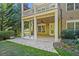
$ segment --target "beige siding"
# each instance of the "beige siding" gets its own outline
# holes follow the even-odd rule
[[[79,17],[79,10],[75,10],[67,11],[66,8],[66,3],[62,3],[61,2],[60,7],[62,10],[62,26],[63,28],[61,29],[66,29],[66,21],[69,20],[76,20],[77,19],[78,21]]]

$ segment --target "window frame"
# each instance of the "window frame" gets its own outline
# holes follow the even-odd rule
[[[76,28],[76,23],[79,22],[79,20],[69,20],[67,21],[66,22],[66,29],[68,29],[67,23],[69,23],[73,22],[74,24],[74,31]]]
[[[42,26],[45,26],[45,30],[44,34],[46,31],[46,24],[39,24],[37,25],[42,27],[41,28],[40,32],[43,32]],[[38,30],[38,32],[39,32],[39,31]]]
[[[29,29],[30,25],[30,21],[28,19],[28,21],[24,21],[24,30]],[[28,24],[28,28],[25,28],[25,23],[27,22]]]
[[[76,22],[75,24],[75,28],[79,30],[79,22]],[[77,25],[77,23],[78,23],[78,24]]]
[[[75,4],[77,3],[74,3],[74,10],[67,10],[67,4],[69,3],[66,3],[66,12],[69,11],[79,10],[79,9],[76,9],[76,5]]]
[[[75,6],[75,10],[79,10],[79,9],[76,9],[76,3],[73,5]],[[78,4],[79,4],[79,3],[78,2]]]
[[[66,11],[74,11],[75,9],[75,3],[73,3],[74,5],[74,9],[72,10],[68,10],[67,8],[67,4],[69,3],[66,3]]]
[[[68,22],[67,23],[67,29],[75,29],[74,28],[74,22]],[[72,27],[68,26],[68,24],[71,24],[72,23]],[[70,27],[71,28],[69,28],[69,27]]]

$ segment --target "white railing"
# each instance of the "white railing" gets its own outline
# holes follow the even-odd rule
[[[55,4],[45,4],[47,5],[43,5],[39,7],[36,7],[36,13],[46,12],[55,8]]]
[[[46,4],[38,7],[36,7],[36,14],[45,12],[55,9],[56,7],[54,3],[52,4],[51,2],[50,4]],[[34,14],[34,9],[32,8],[33,9],[29,9],[23,12],[23,16],[29,16]]]
[[[23,16],[29,16],[34,14],[34,9],[27,9],[29,10],[25,10],[23,13]]]

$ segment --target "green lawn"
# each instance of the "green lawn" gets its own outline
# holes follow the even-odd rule
[[[57,56],[58,54],[51,52],[49,52],[35,48],[23,45],[12,42],[6,41],[1,41],[0,44],[0,56]]]
[[[56,48],[56,50],[59,54],[61,56],[74,56],[74,53],[70,52],[72,51],[67,51],[61,48]]]

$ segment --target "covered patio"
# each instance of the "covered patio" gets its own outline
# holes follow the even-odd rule
[[[40,36],[42,39],[43,37],[45,38],[45,37],[49,37],[47,40],[50,40],[49,38],[51,38],[53,42],[53,38],[54,38],[54,42],[57,42],[58,41],[58,12],[57,9],[49,12],[46,12],[46,13],[41,13],[33,16],[28,16],[28,17],[25,17],[23,18],[23,22],[22,22],[22,37],[26,38],[27,39],[39,40]],[[51,38],[52,37],[52,38]]]
[[[44,38],[44,41],[42,37],[42,40],[40,40],[41,38],[37,40],[28,39],[22,38],[15,38],[17,39],[7,40],[9,41],[21,44],[28,46],[29,46],[43,50],[51,52],[56,52],[56,51],[53,46],[53,42],[52,39],[50,37],[51,40],[47,40],[47,38]],[[54,38],[53,37],[53,39],[54,39]],[[46,39],[46,40],[45,41],[45,39]]]

